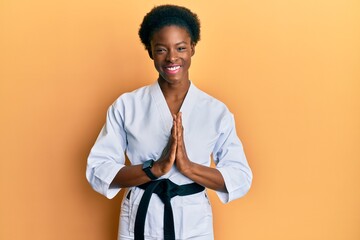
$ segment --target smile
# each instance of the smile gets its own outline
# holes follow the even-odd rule
[[[166,67],[167,70],[174,71],[179,69],[181,67],[179,66],[173,66],[171,67]]]
[[[174,74],[178,72],[181,67],[180,65],[175,65],[177,66],[168,66],[164,68],[165,72],[169,73],[170,74]]]

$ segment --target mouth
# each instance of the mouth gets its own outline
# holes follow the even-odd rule
[[[177,73],[180,69],[182,67],[179,65],[173,65],[171,66],[165,66],[164,69],[166,73],[173,74]]]

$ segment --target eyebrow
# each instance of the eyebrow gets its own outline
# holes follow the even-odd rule
[[[186,41],[182,41],[177,43],[174,45],[187,44],[187,42]],[[163,46],[167,44],[157,43],[153,46]]]

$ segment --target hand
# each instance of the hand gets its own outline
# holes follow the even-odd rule
[[[171,130],[171,135],[169,139],[168,143],[163,152],[159,160],[155,162],[153,167],[152,170],[154,175],[158,177],[159,177],[167,173],[171,169],[174,164],[176,156],[177,142],[177,134],[176,119],[174,116],[173,122],[173,126]]]
[[[186,149],[183,136],[184,128],[183,130],[182,119],[182,114],[180,111],[178,114],[173,117],[175,117],[176,135],[177,139],[176,158],[175,162],[177,167],[179,171],[185,175],[191,170],[191,166],[192,162],[190,161],[186,152]]]

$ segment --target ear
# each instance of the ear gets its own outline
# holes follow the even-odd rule
[[[148,54],[151,59],[153,59],[152,53],[151,46],[148,46],[147,48]]]
[[[191,43],[191,55],[192,57],[195,53],[195,44],[193,43]]]

